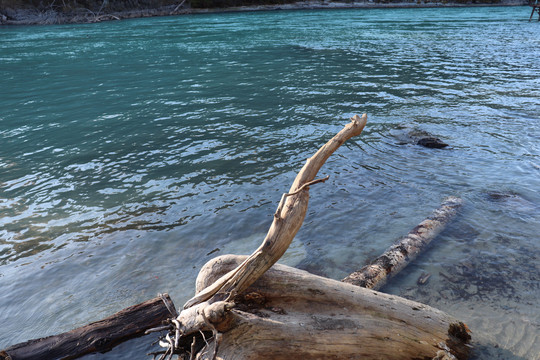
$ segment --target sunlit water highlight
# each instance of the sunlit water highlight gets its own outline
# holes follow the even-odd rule
[[[342,147],[320,172],[331,180],[312,188],[309,211],[303,227],[282,262],[338,279],[365,264],[428,215],[448,195],[459,195],[467,201],[460,215],[427,252],[383,290],[443,309],[465,321],[473,331],[477,359],[540,359],[540,266],[538,261],[540,222],[540,25],[528,22],[528,7],[509,8],[349,10],[224,14],[143,19],[87,25],[0,28],[0,304],[0,348],[20,341],[66,331],[167,291],[179,307],[192,295],[197,270],[218,253],[250,253],[261,242],[279,200],[306,159],[356,113],[368,112],[370,121],[363,135]],[[151,338],[128,342],[107,355],[92,355],[87,358],[146,358]],[[451,145],[446,150],[429,149],[414,145],[415,133],[429,132]],[[415,281],[422,272],[432,273],[429,284],[419,287]]]

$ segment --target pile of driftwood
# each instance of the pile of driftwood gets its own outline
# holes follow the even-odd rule
[[[357,116],[308,160],[297,176],[288,193],[283,194],[268,233],[259,248],[250,256],[227,255],[213,259],[202,268],[196,281],[196,295],[186,303],[179,315],[166,295],[124,310],[106,319],[63,334],[15,345],[0,352],[0,359],[72,359],[91,352],[106,351],[127,338],[155,331],[163,332],[159,342],[163,349],[153,355],[162,359],[169,359],[176,355],[181,359],[369,359],[468,359],[470,335],[466,325],[441,311],[423,304],[375,291],[413,259],[442,229],[462,204],[459,198],[449,197],[441,207],[371,264],[352,274],[340,282],[276,263],[288,248],[303,222],[308,207],[309,187],[326,179],[315,179],[318,171],[332,153],[351,137],[360,135],[368,118]]]

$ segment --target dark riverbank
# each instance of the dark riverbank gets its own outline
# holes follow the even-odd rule
[[[35,25],[78,23],[89,23],[110,20],[116,20],[132,18],[173,15],[185,13],[186,9],[185,5],[172,0],[153,1],[145,0],[139,0],[133,1],[125,0],[110,2],[106,0],[102,2],[81,0],[55,2],[45,5],[41,2],[13,0],[0,0],[0,25]]]
[[[0,25],[34,25],[80,23],[86,23],[144,17],[220,12],[258,11],[281,10],[321,9],[359,8],[410,8],[433,7],[467,7],[490,6],[520,6],[529,4],[527,0],[495,0],[413,1],[393,1],[389,0],[377,1],[370,0],[354,1],[324,1],[314,0],[284,3],[276,3],[272,0],[267,3],[262,3],[237,6],[212,6],[217,5],[231,4],[223,1],[210,0],[214,2],[197,0],[175,1],[170,0],[154,1],[130,1],[126,0],[110,3],[106,0],[104,2],[78,1],[70,2],[67,6],[63,1],[61,6],[54,3],[45,6],[42,2],[35,4],[31,1],[0,0]]]

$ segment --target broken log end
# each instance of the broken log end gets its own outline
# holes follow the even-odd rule
[[[79,357],[86,354],[98,352],[107,352],[120,342],[143,335],[147,329],[161,325],[172,315],[168,307],[175,307],[167,293],[158,297],[122,310],[102,320],[80,327],[69,332],[37,339],[14,345],[0,351],[0,360],[61,359],[70,359]]]

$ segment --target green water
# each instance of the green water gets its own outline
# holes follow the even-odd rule
[[[540,25],[528,21],[528,7],[494,8],[349,10],[221,14],[142,19],[87,25],[0,27],[0,334],[0,347],[68,330],[155,296],[159,292],[169,292],[178,307],[191,297],[198,269],[213,256],[226,253],[251,253],[263,239],[279,200],[306,159],[356,113],[368,113],[368,125],[362,136],[344,145],[320,172],[331,177],[327,184],[314,186],[306,221],[282,262],[338,279],[360,267],[421,221],[448,195],[462,196],[466,202],[459,217],[420,258],[383,290],[445,310],[469,324],[476,344],[475,359],[540,359],[540,266],[538,261],[540,222]],[[87,358],[146,358],[152,338],[125,343],[110,353]],[[427,149],[414,144],[415,135],[427,131],[450,145],[445,150]],[[419,288],[415,281],[422,272],[432,273],[428,284]]]

